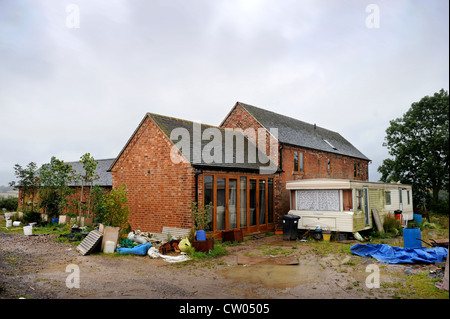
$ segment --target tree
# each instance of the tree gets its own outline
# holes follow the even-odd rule
[[[125,184],[121,187],[116,189],[112,189],[106,198],[106,211],[103,217],[103,223],[108,226],[119,227],[124,227],[128,221],[129,211],[129,206],[125,205],[128,203],[127,195],[126,186]]]
[[[49,163],[43,164],[39,170],[39,175],[41,183],[41,187],[39,191],[40,205],[50,215],[56,215],[65,209],[68,201],[68,197],[72,192],[68,185],[75,179],[75,172],[70,164],[67,164],[53,156]]]
[[[93,206],[92,209],[93,214],[97,220],[98,221],[103,223],[104,217],[107,213],[107,206],[106,202],[107,198],[107,194],[104,189],[97,185],[96,185],[92,188],[91,192],[91,196],[93,196],[92,201]]]
[[[91,197],[92,184],[95,179],[98,179],[98,175],[95,174],[98,163],[94,158],[90,156],[90,153],[87,153],[80,157],[80,162],[82,165],[85,172],[84,174],[80,174],[79,177],[81,181],[80,203],[79,208],[79,214],[81,215],[83,197],[84,193],[84,186],[85,184],[89,185],[89,190],[88,205],[87,204],[88,212],[88,216],[90,211]]]
[[[411,108],[400,118],[390,121],[390,125],[387,129],[383,146],[387,147],[392,158],[385,159],[378,170],[382,175],[381,180],[387,182],[393,180],[413,185],[416,203],[423,200],[431,189],[433,196],[433,202],[437,205],[439,190],[449,190],[449,98],[448,91],[441,90],[432,96],[426,96],[419,101],[412,103]]]
[[[39,188],[40,184],[40,180],[38,175],[38,171],[36,163],[31,162],[24,168],[18,164],[14,165],[15,174],[18,180],[17,182],[15,181],[10,182],[9,185],[13,187],[22,191],[21,194],[20,199],[22,203],[21,207],[26,207],[25,200],[27,196],[31,196],[31,208],[34,212],[34,202],[35,196]]]

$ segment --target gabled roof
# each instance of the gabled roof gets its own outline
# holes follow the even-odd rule
[[[278,128],[278,138],[279,142],[286,144],[339,154],[365,160],[371,161],[348,141],[336,132],[332,131],[283,115],[241,102],[237,102],[234,108],[239,104],[259,122],[264,127],[268,130],[271,128]]]
[[[108,171],[109,167],[111,166],[115,159],[105,159],[95,160],[98,162],[96,170],[96,174],[99,178],[93,181],[93,185],[106,186],[112,186],[112,173]],[[85,175],[85,171],[82,165],[78,160],[74,162],[65,162],[65,164],[70,164],[77,174]],[[81,186],[80,182],[72,182],[67,186]]]
[[[222,169],[259,170],[263,167],[270,169],[274,172],[278,170],[278,166],[269,160],[269,158],[262,152],[243,134],[239,132],[229,131],[218,127],[165,116],[151,113],[147,113],[170,139],[172,130],[179,128],[185,129],[189,133],[190,141],[189,158],[185,158],[194,166]],[[210,129],[221,134],[221,139],[222,161],[218,163],[207,161],[201,154],[204,149],[214,138],[204,140],[200,137],[200,147],[194,146],[194,125],[200,128],[201,136],[204,136],[205,130]],[[249,148],[255,150],[256,158],[254,163],[249,156]],[[175,145],[182,140],[181,136],[174,135],[171,140]],[[241,150],[236,147],[238,138],[243,141],[242,153],[238,154]],[[233,143],[226,142],[225,135],[230,133],[233,137]],[[229,164],[226,161],[226,155],[232,154],[232,159]],[[187,157],[184,151],[181,150],[184,156]]]

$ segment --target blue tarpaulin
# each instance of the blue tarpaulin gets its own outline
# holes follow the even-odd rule
[[[136,246],[132,248],[124,248],[126,247],[121,248],[117,248],[117,252],[123,254],[132,254],[145,256],[147,253],[147,252],[152,245],[151,243],[145,243]]]
[[[447,257],[448,249],[443,247],[423,248],[408,248],[394,247],[384,244],[379,244],[375,245],[371,244],[357,244],[351,247],[351,253],[364,257],[372,257],[380,261],[393,264],[406,263],[428,263],[441,262]]]

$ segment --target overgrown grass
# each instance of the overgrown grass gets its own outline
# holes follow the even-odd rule
[[[406,277],[405,285],[401,287],[397,293],[399,294],[401,298],[416,299],[449,299],[449,292],[447,291],[441,290],[435,287],[435,283],[441,280],[440,278],[430,278],[426,272],[420,272],[422,273],[411,275]]]
[[[77,245],[82,241],[81,234],[79,234],[78,240],[74,241],[60,235],[71,234],[71,225],[63,224],[47,224],[44,226],[39,226],[37,225],[33,227],[33,235],[44,235],[48,234],[57,235],[58,237],[53,239],[54,241],[59,242],[64,242],[69,243],[73,245]],[[14,226],[6,228],[6,221],[1,219],[0,224],[0,231],[7,233],[14,234],[24,234],[23,227],[25,225],[14,227]],[[94,228],[89,227],[85,230],[88,232]]]
[[[213,258],[217,258],[228,254],[228,252],[224,244],[223,244],[216,241],[214,243],[214,249],[207,253],[203,252],[195,251],[194,247],[190,247],[186,252],[190,258],[192,258],[193,261],[197,260],[201,260]]]

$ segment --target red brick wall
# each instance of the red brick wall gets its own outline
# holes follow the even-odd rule
[[[239,103],[236,107],[232,112],[224,121],[221,126],[223,128],[232,128],[230,129],[241,128],[242,130],[251,129],[255,132],[254,136],[250,135],[247,135],[248,139],[257,145],[258,145],[258,130],[261,129],[265,131],[265,141],[260,142],[265,143],[266,147],[265,153],[273,162],[278,163],[278,152],[276,151],[271,154],[270,150],[272,144],[272,149],[278,149],[278,142],[262,125],[257,122],[255,118],[248,113]]]
[[[323,178],[348,179],[354,179],[354,163],[360,163],[360,180],[368,180],[368,161],[358,159],[336,154],[286,145],[283,145],[282,156],[282,172],[279,177],[275,177],[275,207],[277,231],[282,227],[282,216],[289,211],[289,193],[286,189],[286,182],[300,179]],[[262,127],[241,105],[238,104],[224,121],[222,125],[223,128],[243,128],[241,129],[252,128],[255,130]],[[304,153],[304,173],[294,173],[294,153],[295,151]],[[327,169],[327,158],[331,158],[331,170]],[[266,149],[266,154],[269,154],[268,149]],[[277,162],[280,163],[280,157]]]
[[[195,200],[195,187],[194,170],[189,163],[174,164],[169,156],[173,144],[160,128],[147,116],[136,133],[131,140],[112,169],[114,189],[126,183],[130,210],[129,222],[133,230],[156,232],[161,232],[163,226],[183,228],[190,228],[192,224],[190,212],[190,199]]]

